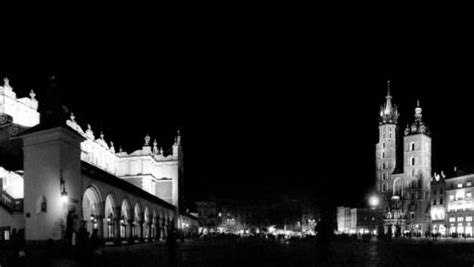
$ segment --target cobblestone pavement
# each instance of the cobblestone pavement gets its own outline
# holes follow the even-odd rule
[[[337,238],[330,243],[327,255],[321,255],[314,240],[299,240],[291,242],[271,242],[266,240],[246,238],[247,239],[218,239],[187,241],[183,243],[178,243],[175,266],[313,266],[474,266],[474,240],[448,239],[435,241],[424,239],[403,239],[383,241],[374,240],[362,242],[349,238]],[[170,266],[170,261],[168,249],[164,244],[146,243],[113,247],[103,247],[94,255],[83,254],[58,248],[51,250],[41,250],[27,251],[27,258],[18,259],[6,259],[13,251],[0,250],[0,267],[9,266],[131,266],[135,267],[144,266]]]

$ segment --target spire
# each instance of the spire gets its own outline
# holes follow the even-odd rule
[[[30,90],[30,94],[29,94],[31,99],[35,99],[36,94],[35,93],[33,89]]]
[[[3,79],[4,83],[3,87],[6,88],[11,88],[10,84],[9,83],[9,79],[6,77]]]
[[[181,141],[180,129],[178,128],[177,132],[177,136],[176,136],[174,145],[180,145]]]
[[[399,116],[396,105],[392,105],[391,87],[391,83],[389,79],[387,82],[387,94],[385,98],[386,100],[385,104],[381,106],[380,113],[379,123],[382,124],[388,123],[391,124],[396,124]]]

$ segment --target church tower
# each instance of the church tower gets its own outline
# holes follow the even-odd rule
[[[390,81],[387,81],[387,92],[385,105],[381,105],[379,121],[379,141],[376,145],[376,190],[382,195],[386,195],[390,187],[388,181],[389,178],[395,169],[397,162],[396,153],[397,141],[397,125],[399,114],[396,105],[392,104],[392,97],[390,94]],[[382,199],[383,203],[386,199]]]
[[[422,109],[418,100],[415,110],[414,120],[412,124],[407,126],[404,133],[404,172],[406,176],[406,185],[407,185],[405,198],[407,199],[407,210],[409,214],[407,214],[408,220],[414,228],[413,231],[424,231],[427,213],[427,209],[430,201],[430,197],[431,163],[431,139],[429,130],[422,119]]]

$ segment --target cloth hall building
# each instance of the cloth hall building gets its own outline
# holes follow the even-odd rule
[[[149,135],[145,136],[143,147],[130,153],[120,150],[116,151],[114,144],[106,141],[103,133],[97,136],[89,124],[85,130],[76,121],[72,113],[66,114],[60,106],[46,103],[40,113],[35,93],[31,91],[29,97],[18,98],[8,80],[4,78],[4,83],[0,90],[0,240],[9,240],[13,232],[22,231],[27,242],[42,242],[48,240],[71,240],[82,226],[90,233],[97,232],[99,238],[117,243],[124,242],[150,241],[166,238],[170,230],[177,228],[184,232],[197,231],[198,223],[196,217],[181,211],[182,196],[183,158],[179,131],[168,153],[164,153],[162,148]]]

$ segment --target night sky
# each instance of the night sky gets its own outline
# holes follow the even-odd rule
[[[433,167],[434,171],[474,163],[473,102],[471,95],[473,80],[472,48],[462,40],[412,34],[401,37],[388,34],[379,37],[352,32],[311,30],[307,28],[262,26],[199,28],[170,34],[157,31],[122,29],[72,33],[63,38],[49,39],[39,45],[26,42],[15,48],[4,48],[5,56],[0,65],[0,76],[9,76],[11,85],[20,97],[34,88],[40,101],[50,75],[55,75],[58,87],[64,92],[64,103],[76,114],[76,119],[84,128],[89,122],[97,135],[103,130],[106,138],[130,152],[141,147],[146,133],[158,138],[159,144],[170,146],[176,127],[182,128],[185,159],[185,187],[188,201],[212,196],[246,199],[273,197],[296,198],[321,195],[337,204],[353,204],[361,201],[374,183],[375,164],[374,160],[378,129],[378,113],[385,96],[387,79],[391,79],[393,100],[401,112],[400,131],[412,120],[417,98],[421,101],[424,118],[431,129],[433,138]]]

